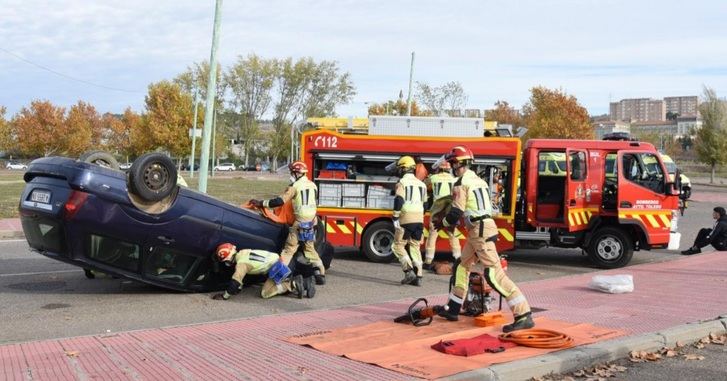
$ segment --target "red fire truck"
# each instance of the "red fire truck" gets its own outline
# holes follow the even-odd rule
[[[622,267],[629,262],[635,250],[678,247],[680,236],[677,232],[678,184],[672,183],[658,153],[651,144],[633,141],[560,140],[530,139],[522,151],[520,138],[499,136],[483,137],[484,127],[481,119],[453,118],[408,118],[383,121],[370,121],[368,130],[359,128],[348,130],[313,129],[300,134],[300,156],[312,170],[308,174],[319,187],[318,215],[325,224],[328,241],[335,246],[357,246],[371,261],[384,262],[392,260],[393,225],[391,219],[394,186],[398,179],[384,169],[402,155],[411,155],[421,162],[420,170],[427,168],[455,145],[465,145],[475,153],[473,170],[489,183],[499,234],[497,247],[500,252],[517,248],[537,248],[549,246],[583,249],[597,266],[604,268]],[[448,241],[442,238],[437,244],[437,252],[449,252]],[[458,226],[455,233],[463,240],[464,227]],[[460,136],[435,136],[454,133]]]

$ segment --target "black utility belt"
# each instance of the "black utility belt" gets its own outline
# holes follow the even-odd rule
[[[491,219],[493,217],[490,215],[482,215],[484,216],[475,217],[471,217],[470,216],[469,221],[473,223],[487,219]]]

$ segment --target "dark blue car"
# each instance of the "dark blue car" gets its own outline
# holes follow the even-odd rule
[[[176,185],[176,170],[170,159],[160,154],[148,154],[137,159],[128,174],[94,164],[63,157],[40,158],[31,163],[24,177],[26,183],[19,205],[21,222],[28,243],[32,249],[48,257],[82,267],[175,290],[188,291],[208,291],[224,289],[232,271],[213,260],[213,251],[221,242],[232,242],[239,248],[255,248],[279,252],[287,236],[288,226],[275,223],[252,211],[236,207],[204,194]],[[328,268],[334,250],[319,236],[315,246]]]

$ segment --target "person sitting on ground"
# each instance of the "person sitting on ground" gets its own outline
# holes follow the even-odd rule
[[[715,222],[712,228],[702,228],[698,233],[693,246],[686,250],[680,253],[684,255],[690,255],[700,253],[702,248],[711,244],[716,250],[727,250],[727,211],[722,207],[715,207],[713,210],[713,216]]]
[[[271,297],[289,292],[294,293],[299,299],[303,297],[313,298],[315,294],[314,280],[312,276],[305,278],[301,275],[291,276],[291,270],[280,259],[278,254],[263,250],[255,249],[246,249],[236,250],[236,246],[230,243],[223,243],[216,249],[216,259],[229,266],[235,266],[235,271],[225,292],[215,294],[212,298],[216,300],[227,300],[233,295],[237,294],[242,290],[244,277],[248,274],[268,274],[268,279],[261,289],[261,297],[266,299]]]

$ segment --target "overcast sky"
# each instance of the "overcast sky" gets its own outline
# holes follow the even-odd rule
[[[716,89],[719,96],[727,95],[727,1],[549,0],[397,1],[335,0],[296,1],[264,0],[224,0],[218,61],[226,67],[239,56],[254,53],[266,57],[308,57],[337,61],[341,69],[351,73],[357,92],[353,103],[337,109],[340,115],[366,116],[366,102],[395,99],[401,90],[407,91],[411,51],[416,51],[414,79],[436,85],[459,80],[469,97],[467,108],[491,108],[496,100],[505,100],[518,107],[527,102],[530,87],[539,85],[562,89],[578,98],[591,114],[608,113],[608,102],[625,98],[700,95],[703,83]],[[2,0],[0,10],[0,105],[7,106],[10,116],[34,99],[46,99],[66,107],[81,99],[95,105],[100,112],[120,112],[128,106],[141,112],[148,83],[172,78],[194,62],[209,59],[214,10],[214,0],[39,1],[31,0]]]

